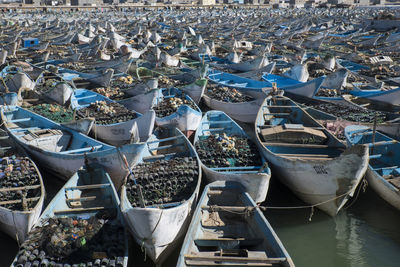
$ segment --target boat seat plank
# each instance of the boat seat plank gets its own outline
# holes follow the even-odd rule
[[[389,141],[383,141],[372,143],[364,143],[366,144],[370,147],[382,146],[387,145],[391,145],[397,143],[397,141],[393,140]]]
[[[204,261],[197,261],[199,262],[192,260],[186,260],[185,262],[187,266],[227,266],[227,264],[213,261],[208,262]],[[258,263],[252,263],[251,267],[252,266],[273,266],[272,264]],[[249,264],[245,263],[235,263],[234,267],[235,266],[237,267],[242,266],[249,266]]]
[[[160,150],[167,149],[179,146],[183,146],[185,144],[181,143],[177,143],[179,144],[174,144],[162,146],[157,147],[153,148],[149,148],[149,152],[150,151]]]
[[[233,263],[251,263],[251,267],[255,263],[262,263],[266,264],[281,263],[286,261],[286,258],[268,258],[265,252],[257,251],[248,251],[248,257],[240,257],[218,256],[214,255],[221,253],[218,251],[215,252],[201,252],[189,254],[184,255],[185,260],[208,261],[228,262]]]
[[[16,191],[23,190],[29,190],[36,189],[41,187],[41,185],[32,185],[30,186],[17,187],[7,188],[0,188],[0,192]]]
[[[297,154],[293,153],[295,154],[283,153],[274,153],[277,154],[280,156],[297,157],[297,156],[300,157],[323,157],[321,158],[334,157],[330,154],[310,154],[312,153],[308,154]]]
[[[67,187],[66,186],[65,191],[72,190],[85,190],[96,189],[105,188],[110,186],[110,184],[92,184],[88,185],[83,185],[79,186]]]
[[[215,246],[220,247],[220,245],[224,243],[228,243],[230,244],[234,242],[236,242],[241,246],[254,246],[263,243],[264,240],[260,238],[227,238],[223,237],[221,238],[217,238],[197,239],[193,242],[197,245],[195,246],[204,247]]]
[[[165,139],[160,139],[153,141],[146,142],[149,144],[157,143],[162,142],[170,141],[172,140],[176,140],[184,137],[182,136],[172,136],[174,137],[163,138]]]
[[[223,127],[219,128],[215,128],[207,129],[202,129],[203,132],[207,131],[211,132],[216,131],[223,131],[229,128],[225,127],[226,128]]]
[[[41,130],[41,128],[37,127],[21,128],[17,128],[13,129],[9,127],[9,131],[13,132],[26,131],[30,131]],[[18,127],[17,125],[16,127]]]
[[[58,152],[61,154],[69,154],[81,152],[86,152],[91,150],[95,151],[93,150],[99,149],[103,146],[102,145],[99,145],[91,147],[86,147],[77,149],[69,150]]]
[[[210,206],[201,206],[201,209],[205,210],[214,211],[225,211],[232,212],[230,211],[237,212],[253,211],[256,207],[248,206],[242,206],[244,207],[236,206],[223,206],[214,205]]]
[[[309,144],[296,144],[284,143],[266,142],[261,143],[265,146],[271,146],[288,147],[305,148],[320,148],[325,149],[330,147],[327,145]]]
[[[211,170],[218,171],[228,171],[233,170],[231,171],[248,170],[258,170],[262,168],[262,166],[245,166],[241,167],[222,167],[210,168]]]
[[[389,166],[391,167],[386,167],[376,168],[372,168],[373,171],[376,171],[388,169],[396,169],[399,167],[397,166]]]
[[[369,158],[372,159],[377,159],[382,157],[382,154],[373,154],[375,155],[370,155]]]
[[[281,113],[283,112],[279,113],[274,113],[271,112],[263,114],[265,116],[263,117],[268,116],[287,116],[291,114],[292,113]]]
[[[228,124],[233,122],[234,121],[227,120],[225,121],[205,121],[201,123],[203,124]]]
[[[113,209],[113,207],[104,207],[101,206],[97,207],[83,208],[67,210],[62,210],[54,211],[55,216],[57,214],[74,213],[87,212],[98,211],[110,209]]]
[[[0,206],[3,205],[14,204],[18,203],[22,203],[23,199],[21,198],[22,199],[14,200],[2,201],[0,202]],[[25,200],[28,202],[38,201],[41,198],[39,197],[33,197],[31,198],[26,198]]]
[[[32,120],[32,118],[22,118],[18,119],[15,119],[6,121],[9,123],[13,123],[24,122]]]

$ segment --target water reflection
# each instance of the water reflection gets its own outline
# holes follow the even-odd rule
[[[356,202],[347,209],[343,210],[334,219],[318,211],[314,215],[311,222],[307,220],[311,210],[268,210],[266,215],[297,266],[355,267],[374,266],[400,266],[400,234],[398,227],[400,220],[400,213],[377,196],[373,190],[369,189],[364,193],[360,193]],[[270,206],[294,206],[305,205],[299,200],[283,185],[274,181],[271,186],[267,201]]]

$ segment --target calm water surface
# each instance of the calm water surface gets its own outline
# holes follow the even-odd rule
[[[297,266],[317,267],[346,266],[352,267],[377,266],[400,266],[400,213],[381,199],[368,187],[365,193],[361,191],[356,201],[333,219],[316,209],[310,222],[309,218],[311,209],[283,210],[268,210],[265,215],[275,230]],[[268,195],[268,200],[263,204],[271,206],[295,206],[306,205],[299,200],[284,186],[273,177]],[[18,249],[17,242],[0,232],[0,267],[5,267],[10,265]],[[144,256],[139,246],[134,245],[131,240],[130,266],[153,266],[148,258],[144,264]],[[62,186],[63,182],[44,174],[48,202]],[[179,251],[177,250],[164,266],[169,267],[175,266]]]

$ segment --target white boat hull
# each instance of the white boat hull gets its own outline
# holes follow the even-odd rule
[[[265,201],[267,194],[269,186],[271,175],[267,173],[263,172],[257,173],[240,173],[218,172],[210,169],[203,164],[202,164],[202,170],[209,182],[222,181],[233,181],[241,183],[245,189],[256,203],[260,203]]]
[[[95,138],[103,141],[109,144],[116,146],[128,143],[132,140],[139,139],[143,141],[146,141],[153,131],[155,119],[155,111],[148,111],[148,112],[139,117],[135,119],[124,122],[113,124],[107,125],[103,125],[95,124],[92,129],[93,134]],[[139,136],[135,136],[138,130],[139,132]],[[133,128],[139,129],[137,130]]]
[[[250,102],[236,103],[231,103],[220,101],[213,99],[206,95],[204,95],[203,98],[205,103],[210,109],[223,111],[229,116],[234,119],[242,122],[249,123],[253,123],[257,116],[258,111],[264,100],[261,98]]]
[[[162,117],[163,118],[156,117],[155,121],[157,126],[162,127],[174,127],[178,128],[181,132],[195,131],[198,127],[202,118],[201,112],[196,111],[186,105],[181,105],[176,112],[168,116]]]
[[[397,209],[400,210],[400,190],[396,188],[369,167],[367,171],[366,176],[368,183],[374,190],[377,194],[391,205]]]
[[[313,160],[291,159],[279,156],[271,152],[262,145],[258,138],[257,143],[259,148],[266,160],[272,164],[274,173],[279,174],[280,180],[296,195],[305,202],[314,205],[324,203],[316,206],[331,216],[335,216],[342,206],[346,203],[348,198],[353,195],[356,188],[366,172],[368,165],[368,157],[367,148],[363,146],[349,148],[338,157],[330,160]]]

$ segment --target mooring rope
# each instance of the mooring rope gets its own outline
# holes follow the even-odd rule
[[[350,194],[352,190],[350,190],[345,193],[330,199],[320,202],[316,204],[309,205],[293,206],[260,206],[260,204],[256,204],[258,205],[254,207],[246,207],[246,208],[243,212],[239,211],[233,211],[229,209],[226,209],[222,207],[218,207],[219,209],[230,213],[242,215],[250,216],[253,211],[257,208],[258,208],[263,211],[267,211],[269,209],[280,209],[284,210],[291,209],[305,209],[309,208],[311,209],[309,219],[310,222],[312,219],[313,214],[314,216],[315,207],[331,202]],[[363,192],[365,192],[368,184],[366,180],[364,179],[363,178],[362,184],[357,191],[356,195],[354,199],[350,205],[343,209],[348,209],[357,199],[362,188]],[[211,212],[215,212],[216,210],[216,206],[210,206],[210,210]]]

